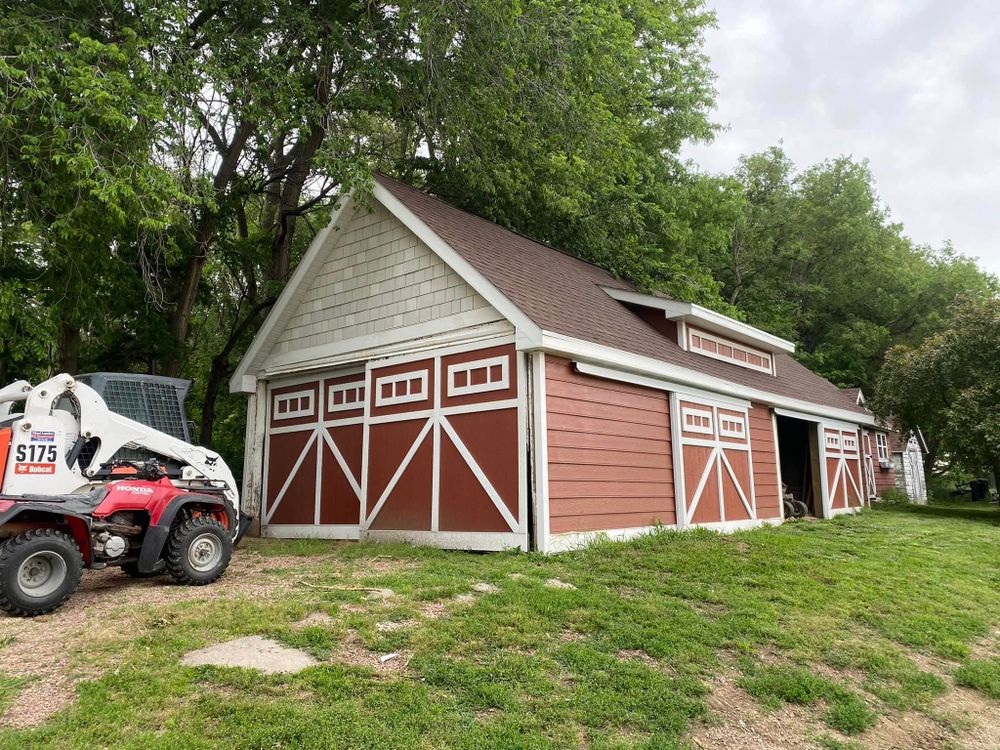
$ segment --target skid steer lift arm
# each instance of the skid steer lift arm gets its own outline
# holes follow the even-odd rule
[[[95,477],[121,448],[143,449],[178,462],[182,467],[178,486],[213,487],[220,490],[231,506],[238,522],[240,508],[236,482],[229,468],[219,454],[202,447],[195,446],[111,411],[97,392],[65,373],[32,387],[22,380],[0,389],[0,419],[10,420],[9,410],[12,402],[25,401],[24,414],[10,423],[12,434],[6,471],[0,471],[3,481],[0,492],[11,495],[44,493],[65,494],[80,492],[101,481]],[[97,445],[90,460],[82,467],[79,458],[84,444]]]

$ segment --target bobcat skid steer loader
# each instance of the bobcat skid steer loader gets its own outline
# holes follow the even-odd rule
[[[143,577],[165,572],[178,582],[191,585],[210,584],[226,571],[234,545],[249,519],[240,519],[236,479],[219,455],[112,411],[93,387],[63,373],[35,386],[21,380],[0,389],[0,610],[28,617],[52,611],[64,603],[77,587],[83,569],[120,566],[127,575]],[[17,404],[24,404],[20,413],[12,412]]]

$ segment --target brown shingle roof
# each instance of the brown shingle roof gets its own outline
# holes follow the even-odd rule
[[[775,353],[776,377],[683,350],[676,342],[664,336],[603,291],[602,286],[631,290],[635,287],[610,275],[607,271],[458,208],[396,180],[380,175],[375,179],[483,275],[541,329],[637,354],[768,392],[821,405],[865,413],[851,395],[812,372],[785,353]]]

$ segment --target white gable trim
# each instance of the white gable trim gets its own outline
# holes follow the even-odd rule
[[[679,386],[705,390],[725,396],[771,405],[848,423],[852,425],[876,426],[874,416],[800,400],[746,386],[655,359],[544,330],[542,349],[548,352],[590,362],[641,375],[662,382],[664,390],[671,390]]]
[[[541,330],[496,287],[432,230],[385,187],[375,181],[372,197],[424,243],[438,257],[464,280],[502,316],[516,327],[519,348],[537,348],[541,342]],[[352,211],[356,205],[353,193],[342,198],[332,213],[330,223],[317,234],[236,369],[230,381],[230,392],[254,392],[256,385],[256,374],[250,371],[279,334],[278,326],[288,309],[297,299],[301,291],[326,259],[326,252],[331,233],[339,229],[342,220],[353,218]],[[307,358],[337,354],[351,344],[315,347],[306,352]],[[471,315],[473,325],[487,322],[484,314]],[[439,333],[440,326],[436,325],[433,333]],[[292,365],[281,357],[282,364]]]
[[[275,329],[289,307],[296,299],[301,288],[315,275],[325,258],[324,250],[332,234],[339,229],[341,220],[345,217],[352,218],[352,210],[356,204],[352,193],[338,199],[328,224],[313,239],[309,247],[273,306],[230,379],[230,392],[254,392],[256,388],[256,376],[248,372],[251,366],[256,361],[279,332]]]
[[[517,307],[493,284],[411,211],[387,188],[375,181],[373,197],[398,219],[495,309],[515,326],[519,341],[519,348],[528,348],[540,345],[542,337],[541,329],[524,313]]]

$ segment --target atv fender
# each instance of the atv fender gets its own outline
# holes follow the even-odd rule
[[[214,511],[224,512],[227,517],[227,528],[231,530],[236,522],[235,515],[226,501],[218,497],[200,494],[184,494],[176,497],[166,506],[155,524],[151,524],[147,529],[137,563],[139,573],[152,573],[156,571],[172,526],[179,512],[186,506],[194,505]]]
[[[16,502],[9,508],[0,512],[0,527],[17,521],[18,517],[24,513],[31,512],[37,516],[50,517],[54,526],[65,525],[69,530],[80,550],[85,564],[89,567],[93,560],[93,556],[90,540],[90,525],[91,519],[87,515],[76,513],[61,507],[55,507],[50,503],[39,502],[35,503]]]

